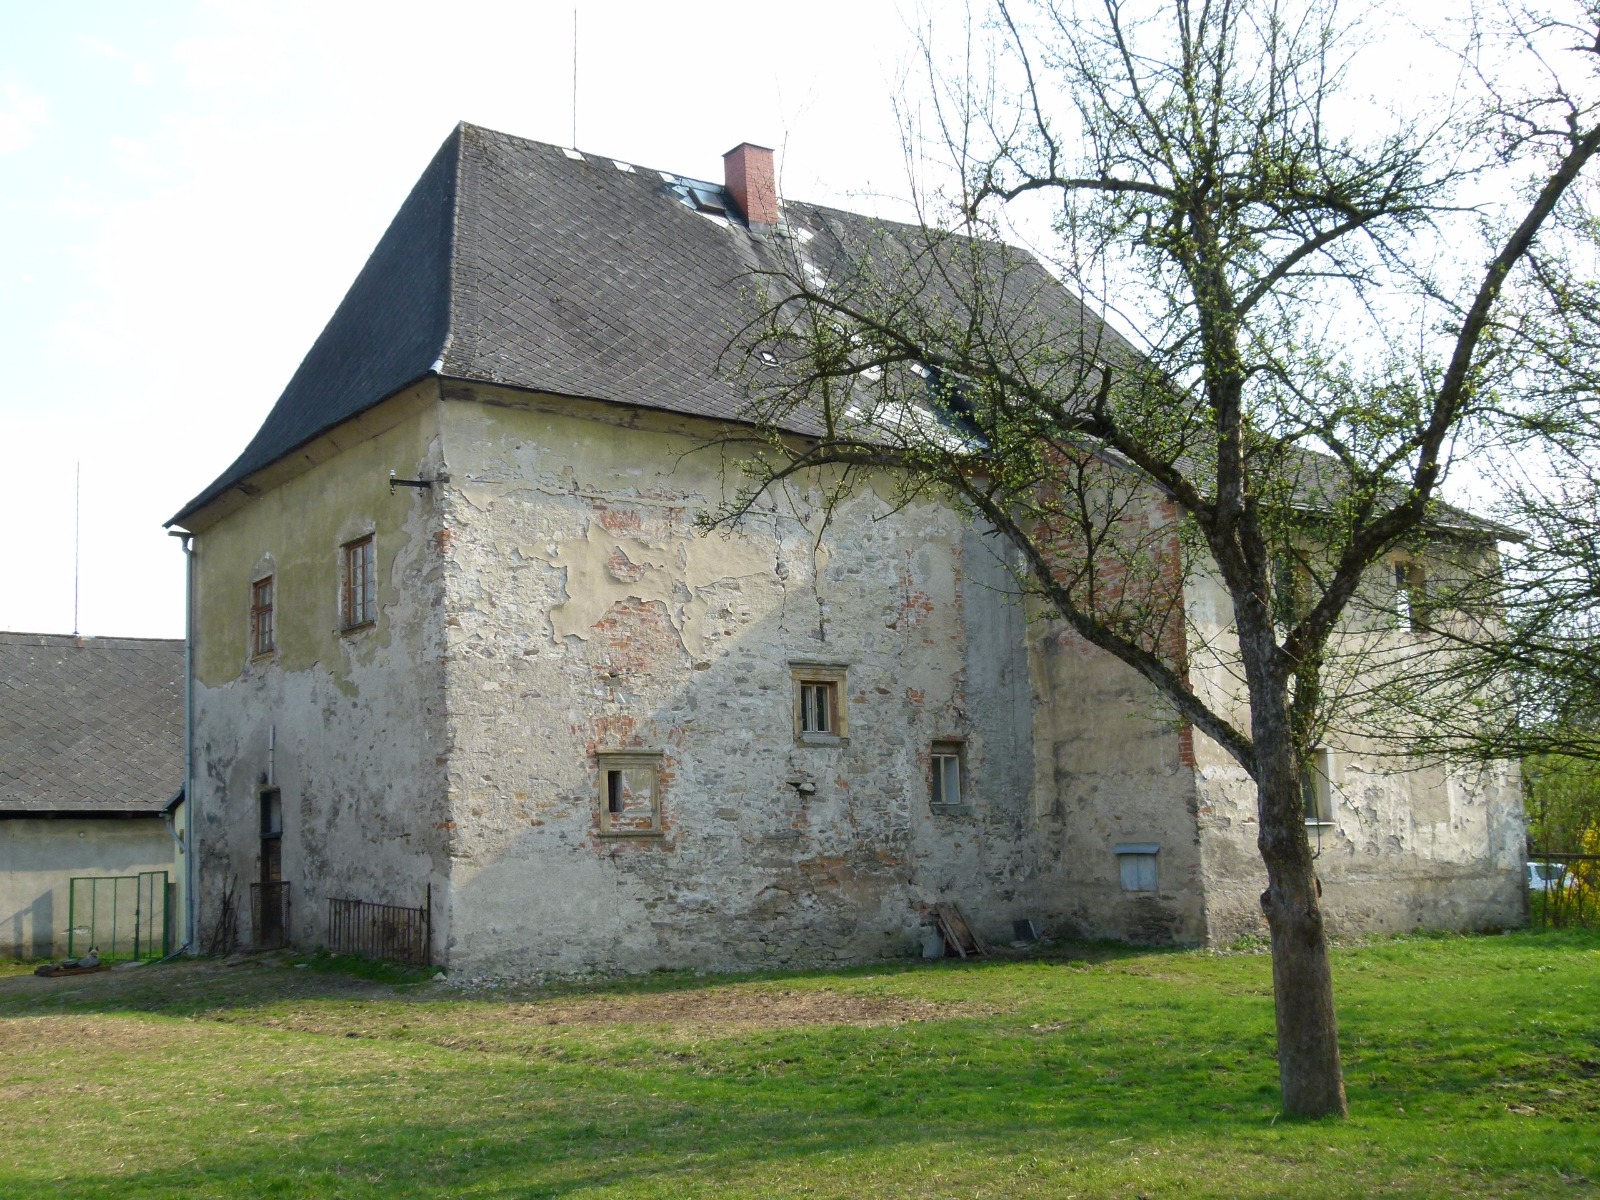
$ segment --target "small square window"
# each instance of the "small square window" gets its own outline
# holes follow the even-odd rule
[[[847,738],[846,666],[834,664],[790,663],[794,692],[794,731],[797,742],[809,744],[841,744]]]
[[[252,657],[258,657],[271,654],[275,648],[273,603],[274,597],[274,584],[272,575],[253,582],[251,590],[251,637]]]
[[[1306,824],[1320,826],[1333,824],[1332,752],[1325,748],[1316,748],[1309,752],[1301,773],[1301,790]]]
[[[659,836],[662,832],[660,793],[660,754],[628,752],[603,752],[597,755],[600,776],[599,821],[600,833],[604,836],[620,837],[635,836]]]
[[[1136,892],[1154,892],[1158,890],[1158,878],[1157,874],[1159,843],[1117,844],[1115,851],[1119,866],[1121,890]]]
[[[376,619],[375,576],[375,550],[373,534],[344,545],[342,557],[341,619],[343,628],[350,629],[373,623]]]
[[[837,734],[836,720],[837,710],[837,685],[826,680],[800,683],[800,728],[802,733]]]
[[[964,802],[963,744],[959,742],[945,741],[932,743],[931,760],[931,783],[930,804],[936,808],[953,808],[961,806]]]

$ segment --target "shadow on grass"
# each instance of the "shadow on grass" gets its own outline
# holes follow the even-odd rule
[[[494,981],[466,987],[455,981],[432,982],[437,969],[330,955],[323,951],[296,955],[279,952],[226,959],[198,958],[95,975],[35,982],[30,973],[0,974],[0,1017],[54,1012],[87,1014],[142,1013],[189,1016],[250,1009],[287,1000],[369,999],[454,1004],[526,1002],[577,996],[629,996],[689,992],[752,984],[814,983],[820,979],[844,981],[902,976],[937,976],[984,972],[1022,961],[1047,965],[1092,965],[1153,958],[1183,952],[1107,942],[1057,942],[1026,953],[1015,953],[984,960],[894,960],[843,968],[713,973],[671,969],[636,975],[528,983]]]
[[[1396,942],[1340,954],[1341,961],[1381,968],[1340,976],[1355,1122],[1311,1127],[1278,1120],[1271,999],[1259,986],[1270,970],[1265,956],[1162,955],[1123,947],[1080,947],[1020,964],[884,964],[845,971],[703,977],[675,974],[543,989],[464,994],[425,989],[400,996],[338,973],[195,965],[190,994],[162,1000],[160,977],[137,981],[153,996],[59,996],[50,1004],[6,1005],[9,1013],[206,1015],[188,1052],[140,1084],[149,1090],[217,1089],[188,1109],[196,1123],[228,1119],[223,1136],[208,1127],[174,1133],[173,1165],[102,1175],[88,1168],[28,1173],[28,1195],[562,1196],[615,1188],[639,1195],[914,1194],[1057,1194],[1008,1183],[1030,1154],[1086,1172],[1085,1192],[1127,1194],[1130,1147],[1161,1150],[1170,1195],[1275,1195],[1308,1158],[1320,1174],[1293,1177],[1305,1194],[1362,1195],[1419,1172],[1429,1194],[1446,1194],[1472,1170],[1502,1181],[1520,1171],[1561,1172],[1600,1157],[1594,1122],[1572,1119],[1600,1103],[1600,1082],[1583,1074],[1582,1046],[1600,1046],[1589,955],[1597,939],[1522,934],[1502,939]],[[1018,996],[1014,1006],[979,1015],[866,1027],[749,1028],[678,1036],[627,1026],[580,1027],[565,1041],[529,1023],[496,1030],[494,1006],[550,998],[680,994],[747,984],[849,989],[886,980],[935,995],[954,987]],[[285,978],[297,987],[290,999],[351,1000],[373,1032],[334,1035],[252,1027],[251,1011],[282,1003]],[[372,1000],[423,1000],[437,1010],[432,1027],[418,1030],[417,1013]],[[452,1041],[451,1021],[488,1028],[479,1041]],[[928,1163],[946,1170],[940,1183],[916,1184]],[[898,1174],[893,1188],[872,1181],[875,1167]],[[250,971],[263,986],[239,990]]]

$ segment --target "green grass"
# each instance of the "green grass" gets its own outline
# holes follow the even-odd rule
[[[1553,931],[1480,938],[1410,938],[1336,949],[1335,973],[1352,1116],[1345,1122],[1294,1122],[1278,1116],[1268,958],[1259,954],[1217,955],[1088,947],[1028,962],[883,966],[841,972],[731,977],[656,976],[609,984],[463,994],[404,973],[374,980],[340,970],[340,963],[184,963],[61,980],[0,978],[0,1196],[939,1197],[1586,1196],[1600,1183],[1600,933]]]

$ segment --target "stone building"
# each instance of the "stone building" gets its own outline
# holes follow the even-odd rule
[[[902,954],[921,943],[930,904],[952,900],[985,934],[1008,940],[1020,918],[1056,933],[1187,943],[1227,940],[1259,926],[1255,817],[1246,782],[1218,750],[1175,725],[1132,671],[1023,610],[985,532],[936,502],[900,506],[869,488],[852,495],[824,529],[817,496],[798,490],[727,537],[698,535],[694,519],[723,496],[725,463],[704,445],[740,415],[742,396],[721,355],[749,308],[749,275],[798,242],[821,268],[899,233],[893,224],[776,197],[771,152],[746,144],[729,153],[718,184],[461,125],[442,146],[261,429],[236,462],[173,519],[193,536],[195,780],[203,940],[229,880],[267,880],[290,898],[281,920],[296,944],[325,942],[330,898],[431,906],[432,958],[456,971],[510,973],[853,961]],[[1328,756],[1321,867],[1334,928],[1510,925],[1522,917],[1520,799],[1511,773],[1451,779],[1353,753]],[[1057,283],[1033,267],[1035,297],[1082,321]]]

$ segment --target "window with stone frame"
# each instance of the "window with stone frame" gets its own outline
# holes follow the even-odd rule
[[[842,744],[848,737],[847,667],[840,664],[792,662],[790,666],[793,685],[793,722],[796,741],[803,744]]]
[[[376,618],[375,538],[370,534],[343,545],[342,552],[341,623],[346,630],[372,624]]]
[[[663,833],[660,787],[662,755],[653,752],[616,751],[597,753],[599,771],[599,832],[606,837],[642,837],[659,836]]]
[[[965,802],[965,792],[964,742],[952,740],[932,742],[930,760],[930,805],[936,809],[951,809],[961,807]]]
[[[269,575],[255,581],[251,584],[251,633],[250,637],[252,658],[271,654],[275,648],[274,609],[274,577]]]

